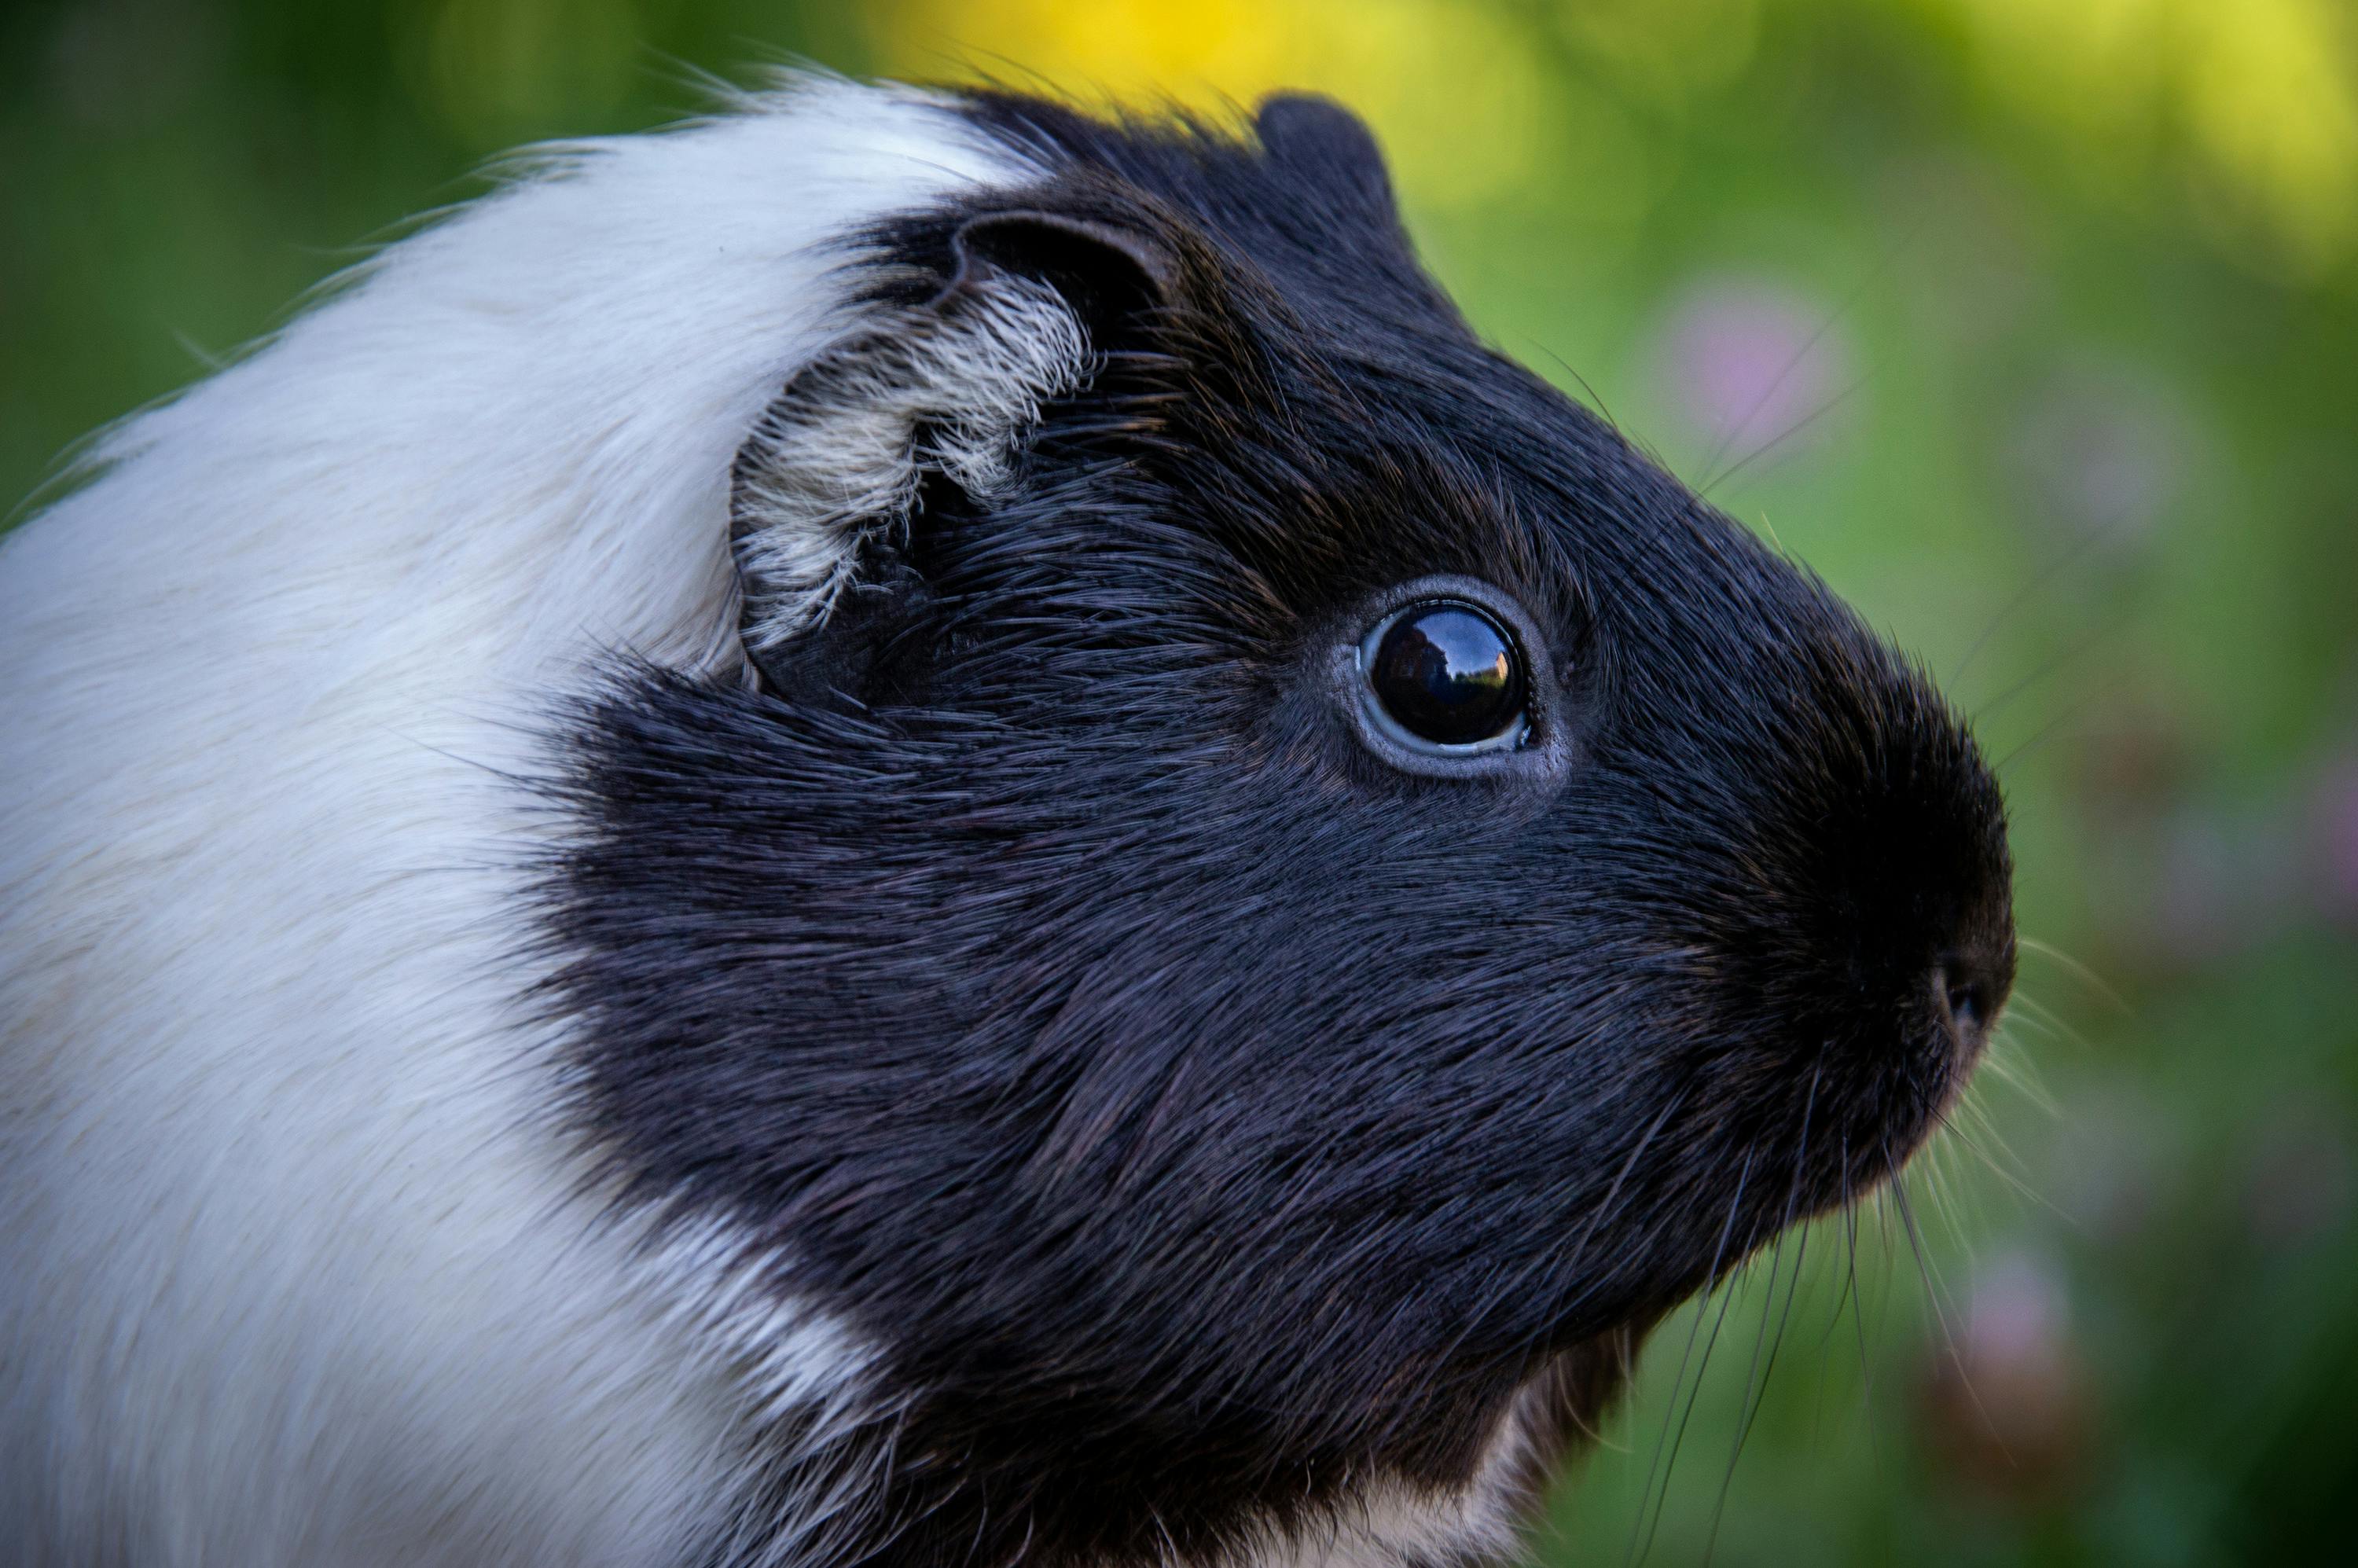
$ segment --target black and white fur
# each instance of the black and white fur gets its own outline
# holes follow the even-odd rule
[[[395,247],[254,355],[109,436],[93,478],[0,549],[0,1559],[31,1564],[628,1564],[656,1568],[1456,1564],[1509,1552],[1519,1511],[1610,1399],[1648,1325],[1788,1223],[1868,1190],[1919,1142],[1959,1086],[2013,967],[2006,849],[1997,792],[1949,708],[1833,598],[1471,332],[1412,258],[1367,134],[1332,105],[1274,99],[1246,130],[1096,121],[1032,100],[803,81],[680,132],[588,145]],[[1408,584],[1444,577],[1511,599],[1539,670],[1541,745],[1466,777],[1403,770],[1362,743],[1336,697],[1336,658]]]

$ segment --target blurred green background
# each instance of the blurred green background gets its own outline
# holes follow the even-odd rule
[[[1610,415],[1747,524],[1776,535],[1948,679],[2003,769],[2017,830],[2025,973],[1996,1064],[1906,1189],[1845,1228],[1824,1224],[1656,1336],[1634,1401],[1558,1498],[1541,1554],[1557,1563],[2261,1564],[2335,1557],[2358,1478],[2358,16],[2330,0],[883,0],[863,7],[777,0],[90,0],[0,12],[0,505],[34,492],[81,434],[203,373],[402,219],[476,191],[481,160],[518,140],[652,126],[702,106],[707,69],[741,81],[791,54],[857,73],[1036,76],[1082,93],[1246,99],[1281,82],[1327,88],[1367,112],[1393,153],[1412,228],[1481,328]]]

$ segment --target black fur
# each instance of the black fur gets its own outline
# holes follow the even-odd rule
[[[1111,125],[1017,97],[978,95],[968,113],[1059,170],[1039,188],[896,223],[867,243],[876,288],[912,303],[942,294],[970,235],[1076,298],[1102,362],[1088,388],[1044,415],[1014,498],[989,506],[933,484],[834,667],[820,629],[790,693],[637,673],[574,721],[566,795],[581,831],[550,881],[549,933],[568,959],[555,995],[579,1038],[578,1116],[635,1198],[730,1219],[792,1260],[776,1289],[839,1316],[884,1356],[886,1501],[843,1560],[887,1565],[1136,1563],[1239,1550],[1271,1523],[1314,1529],[1359,1481],[1463,1484],[1518,1390],[1537,1388],[1560,1444],[1595,1418],[1644,1328],[1788,1223],[1871,1188],[1932,1126],[1979,1049],[1942,998],[1970,981],[1985,1019],[2012,974],[2009,871],[2000,797],[1962,725],[1928,685],[1822,588],[1642,459],[1613,430],[1477,341],[1413,260],[1367,133],[1332,106],[1292,100],[1262,109],[1257,145],[1188,124]],[[1568,762],[1557,771],[1466,780],[1409,776],[1372,758],[1335,709],[1320,671],[1372,594],[1441,572],[1476,576],[1515,597],[1550,641]]]

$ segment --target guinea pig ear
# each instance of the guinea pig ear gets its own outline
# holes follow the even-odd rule
[[[1254,131],[1264,153],[1273,165],[1297,174],[1310,201],[1388,229],[1399,226],[1396,198],[1380,147],[1366,124],[1343,105],[1321,95],[1279,92],[1263,99],[1255,112]]]
[[[960,225],[950,244],[958,268],[943,291],[943,298],[989,286],[991,278],[1011,275],[1033,278],[1052,286],[1086,324],[1102,334],[1130,314],[1170,300],[1178,291],[1176,261],[1159,242],[1117,222],[1082,215],[1029,209],[979,214]]]
[[[749,659],[774,689],[790,693],[831,687],[860,696],[887,646],[929,596],[927,586],[910,562],[909,544],[925,497],[945,482],[981,506],[1002,499],[1014,486],[1023,445],[1047,403],[1078,390],[1090,377],[1115,322],[1165,297],[1172,269],[1153,240],[1105,218],[1023,208],[973,213],[931,248],[948,262],[938,288],[919,303],[882,307],[883,318],[831,346],[791,379],[739,452],[732,474],[731,546],[741,589],[740,635]]]

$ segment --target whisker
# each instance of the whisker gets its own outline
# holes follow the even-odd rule
[[[1945,686],[1952,690],[1962,676],[1990,643],[1999,628],[2043,590],[2061,580],[2063,574],[2124,524],[2117,517],[2112,523],[2081,531],[2024,585],[1999,611],[1952,671]]]
[[[2120,695],[2130,683],[2125,676],[2098,688],[2068,706],[1989,767],[1993,775],[2003,778],[2007,769],[2053,738],[2069,722],[2083,716],[2093,708]]]
[[[1954,1128],[1957,1136],[1965,1139],[1970,1149],[1987,1162],[1993,1161],[1990,1152],[1967,1134],[1967,1124],[1983,1136],[2003,1162],[1991,1162],[1989,1168],[2002,1178],[2027,1174],[2027,1169],[2006,1141],[1987,1108],[1969,1088],[1967,1094],[1960,1098],[1945,1125]]]
[[[1842,406],[1874,379],[1872,371],[1855,379],[1847,386],[1804,416],[1790,424],[1698,487],[1696,494],[1707,498],[1716,489],[1756,461]]]
[[[1945,1292],[1925,1249],[1908,1204],[1904,1183],[1896,1176],[1889,1185],[1928,1292],[1927,1301],[1940,1325],[1947,1357],[1956,1370],[1960,1383],[1995,1441],[1999,1430],[1978,1392],[1950,1324],[1949,1315],[1942,1304]],[[1999,1451],[2012,1461],[2001,1439]]]
[[[1706,1568],[1714,1552],[1727,1495],[1749,1426],[1755,1389],[1760,1375],[1764,1350],[1767,1345],[1777,1285],[1790,1233],[1781,1229],[1769,1251],[1769,1267],[1761,1315],[1737,1406],[1737,1433],[1729,1454],[1714,1506],[1703,1560]]]
[[[2006,1169],[2005,1163],[1995,1158],[1960,1125],[1950,1123],[1947,1130],[1978,1157],[1985,1168],[1998,1178],[2015,1196],[2076,1230],[2082,1228],[2080,1221],[2059,1207],[2029,1184],[2027,1176]],[[1985,1130],[1997,1144],[2008,1162],[2013,1162],[2017,1159],[1994,1130],[1985,1125]]]
[[[1706,1542],[1704,1561],[1707,1564],[1714,1554],[1736,1468],[1766,1391],[1768,1375],[1773,1370],[1776,1350],[1781,1344],[1806,1249],[1806,1232],[1795,1242],[1794,1269],[1788,1284],[1784,1309],[1764,1366],[1761,1349],[1768,1333],[1769,1305],[1775,1300],[1778,1271],[1782,1263],[1788,1238],[1793,1235],[1792,1219],[1799,1199],[1803,1172],[1807,1169],[1815,1098],[1823,1082],[1823,1054],[1815,1065],[1796,1142],[1793,1171],[1771,1260],[1761,1323],[1739,1406],[1739,1428],[1724,1474]]]
[[[1683,1410],[1679,1415],[1675,1435],[1671,1436],[1659,1494],[1653,1494],[1653,1476],[1650,1470],[1647,1492],[1654,1496],[1653,1509],[1639,1560],[1650,1553],[1664,1511],[1683,1441],[1707,1380],[1707,1369],[1729,1313],[1737,1296],[1743,1293],[1744,1284],[1740,1276],[1721,1287],[1719,1307],[1708,1336],[1704,1340],[1703,1353]]]
[[[1875,1193],[1872,1199],[1877,1238],[1885,1264],[1877,1308],[1875,1336],[1878,1342],[1886,1342],[1888,1336],[1890,1315],[1898,1288],[1897,1271],[1890,1266],[1896,1251],[1893,1240],[1893,1207],[1887,1184]]]
[[[1863,1401],[1871,1409],[1874,1378],[1866,1337],[1866,1307],[1857,1279],[1857,1254],[1860,1233],[1858,1211],[1850,1190],[1850,1154],[1846,1133],[1842,1145],[1844,1205],[1844,1221],[1846,1232],[1846,1273],[1843,1300],[1849,1302],[1860,1357]],[[1838,1300],[1836,1310],[1838,1322],[1843,1302]]]
[[[1976,727],[1981,726],[2017,698],[2112,638],[2138,612],[2132,605],[2122,610],[2037,665],[2033,669],[1974,708],[1969,721]]]
[[[1647,1521],[1649,1500],[1653,1497],[1656,1473],[1663,1473],[1663,1501],[1668,1498],[1669,1476],[1662,1468],[1665,1443],[1670,1444],[1671,1465],[1674,1469],[1676,1450],[1693,1411],[1694,1397],[1700,1393],[1703,1368],[1698,1368],[1694,1390],[1690,1394],[1685,1417],[1678,1420],[1676,1440],[1671,1437],[1671,1421],[1678,1410],[1678,1390],[1683,1383],[1708,1305],[1707,1298],[1696,1301],[1694,1319],[1673,1380],[1663,1432],[1658,1439],[1640,1495],[1638,1521],[1633,1530],[1630,1551],[1625,1555],[1625,1568],[1650,1552],[1660,1520],[1660,1506],[1655,1505],[1651,1524]],[[1729,1206],[1707,1278],[1716,1281],[1739,1216],[1755,1155],[1748,1151]],[[1718,1317],[1724,1322],[1727,1307],[1724,1294]],[[1714,1323],[1710,1342],[1715,1344],[1719,1326]],[[1707,1366],[1711,1349],[1706,1346],[1703,1363]]]
[[[2038,1062],[2010,1027],[2015,1021],[2008,1020],[2009,1026],[1993,1036],[1984,1054],[1982,1074],[1977,1074],[1966,1090],[1971,1095],[1985,1077],[2013,1092],[2050,1119],[2060,1114],[2060,1107],[2041,1075]],[[2052,1036],[2057,1032],[2057,1026],[2025,1018],[2021,1021]],[[2079,1045],[2085,1046],[2084,1041],[2075,1041]]]
[[[1954,1165],[1956,1156],[1953,1140],[1946,1135],[1951,1126],[1945,1113],[1936,1127],[1936,1131],[1917,1164],[1923,1173],[1925,1193],[1937,1217],[1958,1249],[1966,1253],[1970,1263],[1970,1237],[1962,1214]]]
[[[1621,424],[1612,414],[1602,397],[1583,373],[1552,349],[1533,340],[1531,345],[1554,362],[1577,384],[1606,424],[1617,432]]]
[[[1803,1277],[1810,1228],[1806,1224],[1781,1233],[1773,1252],[1760,1336],[1757,1336],[1752,1367],[1747,1371],[1737,1433],[1731,1449],[1714,1510],[1704,1558],[1707,1565],[1714,1555],[1737,1464],[1767,1397],[1767,1389],[1790,1324],[1793,1305]],[[1783,1305],[1778,1309],[1774,1335],[1768,1334],[1769,1310],[1775,1302],[1777,1275],[1788,1235],[1794,1238],[1793,1267],[1788,1275]],[[1765,1361],[1762,1355],[1762,1340],[1768,1341]]]
[[[2075,977],[2124,1016],[2134,1017],[2135,1009],[2091,968],[2057,946],[2043,940],[2017,934],[2017,944],[2021,950],[2036,954],[2055,963]]]
[[[2026,1033],[2043,1042],[2064,1044],[2083,1051],[2091,1047],[2084,1034],[2047,1010],[2035,1005],[2017,1010],[2011,1002],[2000,1033],[1993,1036],[1993,1046],[2003,1042],[2011,1046],[2019,1044],[2017,1032]],[[1989,1058],[1993,1075],[2015,1087],[2015,1076],[2028,1067],[2028,1059],[2010,1050],[2001,1064],[1997,1057]]]
[[[1798,369],[1809,359],[1837,324],[1855,308],[1866,291],[1892,265],[1899,247],[1896,243],[1858,281],[1806,341],[1802,342],[1740,417],[1728,424],[1702,468],[1707,472],[1717,466],[1744,432]],[[1707,493],[1716,481],[1704,486],[1699,493]],[[1903,239],[1912,241],[1912,232]]]
[[[1895,1165],[1893,1174],[1886,1189],[1900,1222],[1901,1233],[1908,1242],[1927,1291],[1927,1303],[1938,1324],[1943,1338],[1953,1351],[1955,1345],[1948,1313],[1949,1297],[1923,1244],[1922,1235],[1908,1198],[1905,1176]],[[1887,1147],[1885,1157],[1889,1161]]]
[[[2082,1050],[2093,1049],[2085,1033],[2035,997],[2017,991],[2009,1003],[2009,1022],[2018,1022],[2037,1029],[2047,1038],[2060,1041]]]

